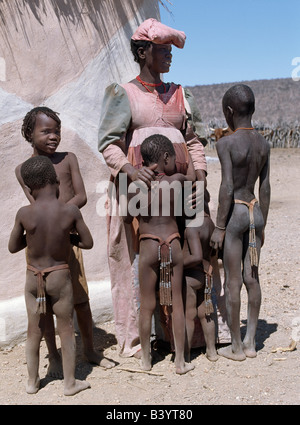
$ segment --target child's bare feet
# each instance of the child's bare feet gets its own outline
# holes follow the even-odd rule
[[[85,356],[88,362],[96,364],[104,368],[109,369],[115,367],[115,363],[105,358],[102,352],[96,352],[95,350],[91,350],[87,352],[85,352]]]
[[[230,344],[229,346],[223,347],[218,349],[217,353],[221,356],[225,357],[232,360],[238,361],[242,361],[246,359],[246,355],[245,355],[244,351],[234,352],[232,351],[232,347]]]
[[[141,367],[142,370],[149,371],[152,369],[152,357],[149,353],[149,356],[142,356],[140,363]]]
[[[215,362],[217,361],[219,357],[217,352],[215,348],[211,349],[206,348],[206,356],[209,361]]]
[[[47,376],[52,377],[58,379],[63,379],[63,374],[62,361],[60,356],[59,355],[56,357],[49,357],[49,365],[47,371]]]
[[[29,394],[34,394],[38,392],[40,385],[40,379],[38,376],[35,381],[28,380],[26,387],[26,392]]]
[[[71,396],[76,394],[88,388],[90,388],[90,386],[89,382],[85,381],[75,380],[74,384],[68,388],[65,387],[64,391],[64,395],[67,396]]]
[[[195,366],[190,363],[183,363],[183,365],[177,366],[176,367],[176,374],[178,374],[182,375],[187,373],[195,368]]]
[[[246,356],[250,358],[254,358],[257,357],[257,353],[255,348],[256,347],[251,344],[248,345],[247,343],[243,342],[243,350]]]

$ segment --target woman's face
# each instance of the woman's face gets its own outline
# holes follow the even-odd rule
[[[169,72],[170,67],[172,59],[172,45],[168,44],[156,44],[152,43],[152,45],[145,52],[146,64],[150,70],[160,73],[165,73]]]

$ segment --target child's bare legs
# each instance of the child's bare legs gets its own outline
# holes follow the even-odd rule
[[[51,298],[53,311],[56,316],[57,322],[57,328],[61,342],[62,357],[64,380],[64,394],[69,396],[77,393],[90,387],[90,384],[86,381],[80,381],[75,379],[76,353],[75,335],[73,321],[73,313],[74,309],[73,305],[72,286],[69,272],[64,270],[53,272],[47,277],[46,289]]]
[[[218,354],[230,359],[238,361],[242,361],[246,359],[246,356],[243,350],[240,331],[240,302],[241,304],[240,294],[242,286],[242,278],[241,265],[243,249],[243,234],[247,227],[244,226],[245,229],[240,230],[236,227],[241,226],[238,217],[235,217],[236,223],[234,220],[233,215],[227,227],[223,252],[223,259],[225,278],[225,294],[227,317],[229,327],[231,335],[231,345],[218,349]]]
[[[213,361],[218,361],[218,356],[215,343],[216,342],[215,329],[215,323],[213,317],[214,313],[208,316],[205,313],[205,309],[204,294],[201,294],[202,300],[198,308],[198,315],[202,328],[206,345],[206,356],[208,360]]]
[[[218,360],[218,357],[215,345],[215,323],[212,316],[206,316],[205,312],[204,293],[204,276],[203,272],[194,270],[195,276],[186,276],[187,289],[186,306],[186,325],[188,345],[187,361],[190,361],[190,354],[191,344],[194,332],[195,325],[194,318],[198,315],[202,328],[206,345],[206,356],[210,361],[214,361]]]
[[[94,347],[93,338],[93,326],[92,315],[89,301],[78,304],[74,306],[76,312],[78,325],[80,330],[83,346],[85,356],[90,363],[94,363],[102,367],[107,368],[111,368],[115,366],[115,364],[104,357],[102,352],[96,352]]]
[[[185,362],[184,354],[185,346],[185,330],[186,330],[184,309],[182,293],[183,264],[183,258],[180,243],[177,239],[171,243],[173,264],[172,287],[172,327],[174,339],[175,351],[175,365],[177,374],[184,374],[194,369],[193,365]]]
[[[198,286],[198,281],[192,277],[186,276],[186,301],[185,312],[186,328],[187,344],[187,348],[185,357],[187,362],[190,362],[190,355],[192,339],[194,334],[195,324],[194,320],[197,315],[197,296],[196,291],[193,287],[194,280]]]
[[[59,379],[63,379],[63,375],[62,362],[61,357],[57,349],[56,343],[55,332],[54,320],[52,312],[51,313],[47,312],[45,316],[45,331],[44,336],[46,344],[48,349],[49,357],[49,364],[47,372],[47,375]]]
[[[255,340],[256,331],[260,308],[261,302],[261,290],[259,282],[258,273],[258,269],[251,271],[250,263],[249,252],[247,252],[244,262],[244,270],[243,277],[244,283],[246,287],[248,296],[247,315],[247,329],[246,334],[243,341],[243,349],[246,356],[252,358],[257,356]],[[259,259],[260,251],[260,238],[257,234],[256,239],[258,257]]]
[[[152,316],[156,306],[156,296],[155,292],[157,279],[157,273],[154,269],[153,264],[158,267],[157,250],[157,243],[151,240],[143,240],[140,245],[139,266],[140,297],[139,328],[139,332],[141,348],[141,368],[144,370],[151,370],[152,366],[151,347],[150,340]]]
[[[26,271],[25,298],[28,320],[26,347],[26,358],[28,374],[28,379],[26,387],[26,392],[29,394],[35,394],[39,389],[40,382],[39,371],[39,365],[40,343],[42,338],[45,325],[45,315],[36,314],[37,307],[36,296],[37,285],[36,276],[30,271]]]

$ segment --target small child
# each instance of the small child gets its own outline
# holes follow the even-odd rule
[[[41,155],[49,157],[54,167],[60,182],[60,190],[59,199],[67,204],[72,204],[81,208],[87,203],[87,198],[83,180],[81,175],[77,158],[75,154],[71,152],[56,152],[61,140],[61,121],[57,113],[46,107],[36,107],[29,111],[24,118],[22,128],[22,135],[33,147],[33,156]],[[104,357],[102,352],[95,352],[93,341],[93,324],[91,311],[88,294],[88,287],[84,269],[82,254],[81,249],[75,246],[71,250],[69,262],[71,276],[72,280],[74,300],[74,306],[81,335],[83,344],[83,348],[85,356],[89,362],[94,363],[106,368],[110,368],[115,365]],[[45,335],[45,339],[49,353],[49,362],[48,375],[57,378],[62,378],[61,365],[61,359],[56,346],[53,316],[50,313],[47,318],[48,322],[47,331]],[[16,167],[16,176],[28,200],[33,204],[34,200],[24,184],[20,172],[21,164]]]
[[[206,345],[206,356],[211,361],[217,361],[218,357],[215,345],[216,340],[214,315],[214,310],[211,298],[212,280],[212,274],[210,238],[214,229],[213,222],[208,214],[204,212],[203,225],[194,227],[187,226],[184,233],[184,245],[183,249],[184,257],[184,275],[186,283],[186,299],[185,303],[186,317],[187,343],[187,361],[190,361],[190,354],[195,327],[194,319],[198,316],[203,332]]]
[[[166,201],[164,206],[165,198],[162,197],[162,184],[169,185],[174,182],[178,182],[181,193],[183,181],[195,179],[195,173],[192,169],[193,175],[187,176],[176,172],[175,161],[176,157],[173,145],[169,139],[163,135],[155,134],[144,140],[141,146],[141,153],[144,165],[148,167],[156,163],[155,175],[159,185],[156,194],[158,201],[157,214],[151,215],[151,202],[154,204],[154,197],[147,206],[147,214],[137,216],[139,223],[139,272],[140,294],[141,299],[139,319],[139,330],[142,354],[141,361],[142,369],[150,370],[152,366],[150,337],[152,316],[156,306],[156,290],[157,282],[160,281],[160,303],[166,307],[172,309],[172,325],[175,347],[175,365],[177,374],[184,374],[195,368],[190,364],[185,363],[184,355],[185,339],[185,326],[184,307],[182,295],[183,259],[179,233],[174,210],[178,196],[175,190],[170,196],[170,201]],[[167,205],[169,212],[165,215],[163,210]],[[130,201],[127,208],[130,209]]]
[[[84,249],[91,249],[93,245],[92,237],[77,206],[63,203],[59,201],[59,184],[55,170],[49,158],[42,156],[37,156],[29,159],[22,164],[20,171],[22,179],[34,201],[31,205],[20,208],[17,213],[14,226],[10,236],[8,248],[11,253],[15,253],[27,247],[26,257],[27,263],[27,268],[25,290],[25,297],[28,319],[28,324],[26,348],[26,358],[29,377],[26,388],[27,393],[34,394],[39,390],[40,381],[39,374],[39,352],[41,339],[47,329],[46,312],[52,311],[56,315],[58,332],[61,340],[62,358],[64,378],[64,394],[70,396],[90,387],[88,381],[80,381],[75,379],[76,352],[75,337],[73,322],[73,313],[74,309],[72,283],[68,264],[71,248],[71,242]],[[74,228],[78,234],[69,235]]]
[[[243,84],[238,84],[231,87],[224,95],[222,102],[224,115],[229,126],[233,133],[220,139],[217,144],[217,151],[221,166],[222,179],[219,191],[219,203],[216,222],[216,227],[211,238],[211,246],[216,250],[223,248],[223,261],[225,277],[225,293],[228,324],[231,334],[231,345],[219,349],[218,354],[233,360],[242,361],[249,357],[256,357],[255,337],[261,302],[261,291],[258,274],[260,250],[264,240],[264,229],[266,225],[270,201],[269,163],[270,149],[268,142],[252,127],[252,118],[255,108],[255,98],[251,88]],[[243,341],[241,340],[240,325],[240,293],[243,282],[247,288],[248,302],[247,330]],[[255,197],[254,190],[258,180],[259,203]]]

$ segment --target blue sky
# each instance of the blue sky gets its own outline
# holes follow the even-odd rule
[[[184,31],[187,37],[184,49],[179,49],[173,46],[173,58],[170,72],[164,77],[164,81],[170,81],[190,86],[250,80],[281,78],[290,78],[295,67],[292,63],[293,58],[300,57],[300,0],[172,0],[170,5],[167,0],[163,0],[172,14],[168,13],[164,8],[160,6],[161,22],[176,29]]]

